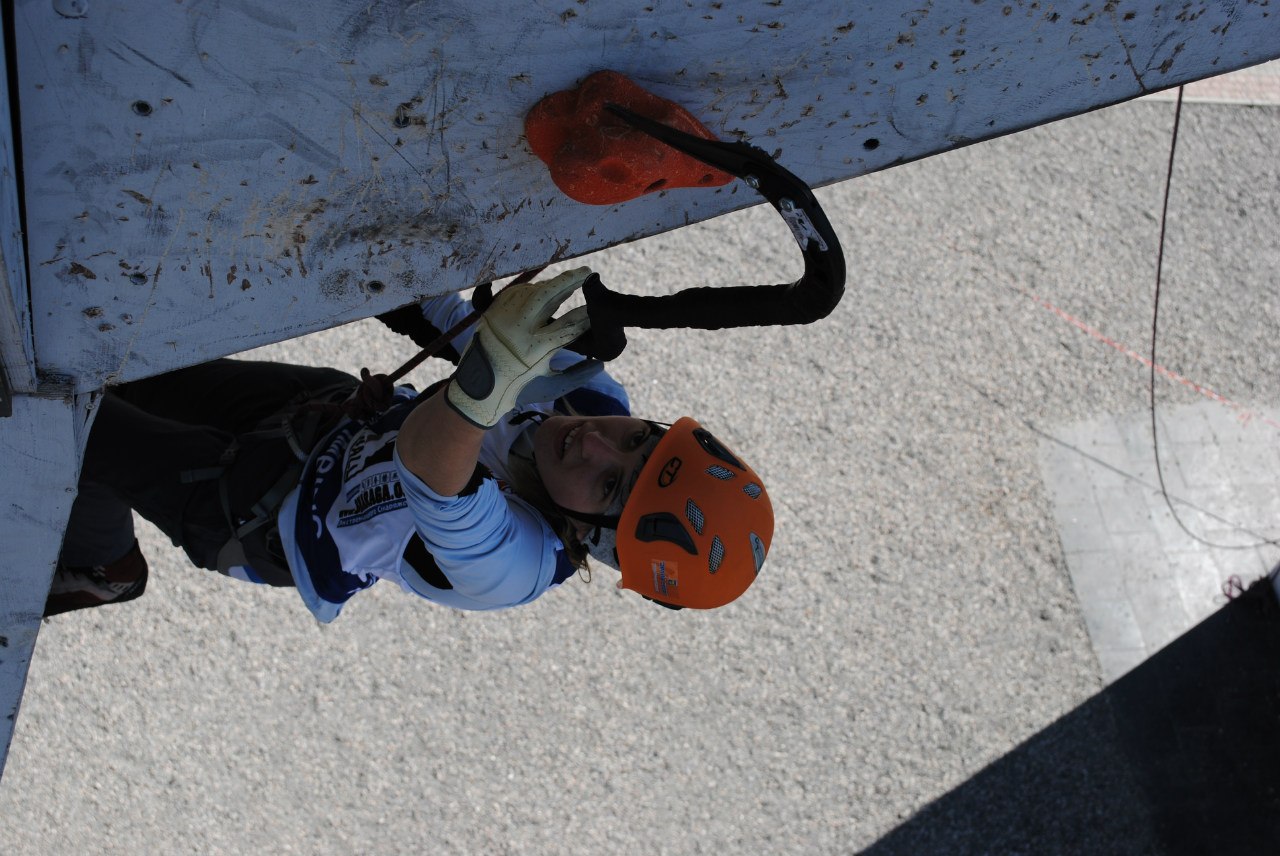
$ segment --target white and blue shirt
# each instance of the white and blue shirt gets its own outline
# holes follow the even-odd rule
[[[397,388],[393,406],[368,425],[344,420],[313,451],[296,489],[287,497],[277,517],[281,538],[296,587],[311,612],[323,623],[335,619],[350,596],[382,579],[394,580],[406,591],[440,604],[468,610],[500,609],[528,603],[574,574],[563,543],[536,509],[512,491],[507,459],[513,444],[537,422],[506,419],[485,433],[478,462],[490,473],[474,491],[451,497],[438,495],[404,466],[394,448],[400,427],[420,398],[410,387]],[[548,414],[566,405],[585,415],[630,414],[630,402],[622,386],[603,372],[560,400],[523,408]],[[470,311],[470,305],[455,293],[423,302],[424,315],[439,329],[446,330]],[[553,357],[552,368],[562,370],[583,358],[563,350]],[[461,354],[471,334],[469,330],[453,340]]]

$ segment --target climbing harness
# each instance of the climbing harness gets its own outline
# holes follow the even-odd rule
[[[219,499],[231,536],[219,551],[216,560],[217,570],[223,573],[236,566],[251,566],[260,573],[273,573],[288,578],[289,572],[279,545],[276,515],[285,498],[297,485],[313,449],[341,417],[340,402],[352,395],[350,384],[341,384],[307,394],[294,400],[276,413],[264,419],[252,430],[236,436],[216,466],[183,471],[179,477],[184,484],[217,480]],[[282,442],[290,452],[288,464],[266,491],[244,509],[233,508],[229,475],[236,462],[246,450],[267,442]]]

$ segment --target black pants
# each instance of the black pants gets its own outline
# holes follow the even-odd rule
[[[103,565],[120,558],[134,543],[132,510],[158,527],[200,567],[216,571],[218,552],[233,535],[224,511],[218,479],[185,482],[182,475],[218,467],[234,441],[292,403],[338,387],[356,387],[356,378],[334,369],[224,359],[113,388],[104,395],[87,444],[79,488],[64,540],[61,559],[67,565]],[[295,459],[285,439],[246,443],[224,477],[232,512],[246,512],[279,478]],[[293,585],[287,573],[256,571],[271,585]]]

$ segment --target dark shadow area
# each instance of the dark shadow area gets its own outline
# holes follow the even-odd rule
[[[930,804],[864,852],[876,856],[898,854],[1148,854],[1155,856],[1225,856],[1280,853],[1280,607],[1269,581],[1261,581],[1131,672],[954,790]]]

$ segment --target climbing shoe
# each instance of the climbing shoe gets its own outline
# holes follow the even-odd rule
[[[136,541],[129,551],[121,558],[107,565],[83,567],[69,566],[59,563],[55,570],[44,612],[45,617],[75,610],[132,600],[142,595],[145,589],[148,575],[147,564]]]

